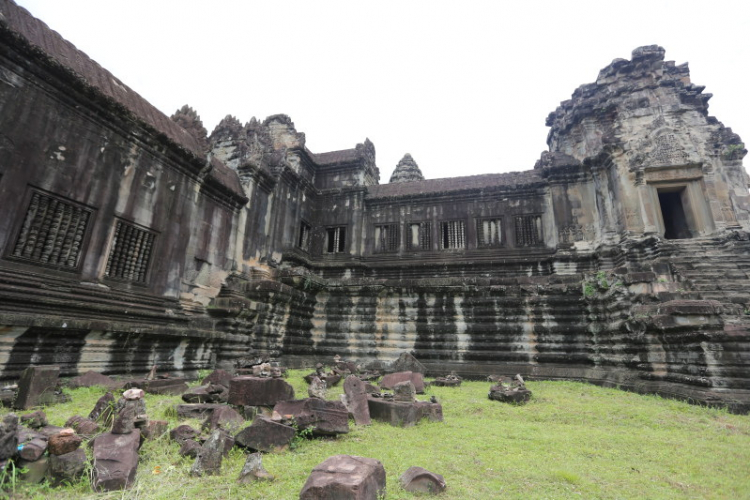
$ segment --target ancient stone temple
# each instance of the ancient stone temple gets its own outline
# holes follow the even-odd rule
[[[93,369],[108,373],[145,372],[157,363],[164,371],[187,374],[253,353],[280,356],[289,367],[336,355],[377,365],[410,350],[434,375],[522,374],[525,378],[576,379],[728,406],[738,411],[750,410],[750,285],[750,197],[742,160],[747,152],[739,137],[707,113],[710,95],[691,83],[687,66],[666,61],[661,46],[638,47],[630,60],[616,59],[547,117],[549,148],[529,171],[427,180],[412,156],[405,156],[388,184],[381,184],[373,145],[368,139],[351,149],[313,154],[288,116],[276,115],[244,124],[228,115],[209,136],[195,111],[186,106],[168,118],[125,84],[10,0],[0,0],[0,362],[2,378],[15,378],[29,365],[58,364],[66,376]]]

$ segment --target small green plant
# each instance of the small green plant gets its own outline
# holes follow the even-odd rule
[[[290,449],[294,450],[298,448],[303,442],[308,440],[312,438],[314,431],[314,427],[309,427],[302,429],[300,429],[296,422],[293,421],[291,426],[295,429],[295,435],[290,445]]]
[[[596,279],[600,287],[605,290],[609,289],[609,284],[608,282],[606,273],[603,271],[599,271],[596,275]]]
[[[10,459],[0,471],[0,485],[8,484],[9,489],[12,493],[11,498],[15,497],[17,485],[20,478],[19,476],[29,471],[25,468],[20,468]],[[0,497],[1,499],[6,497]]]
[[[585,298],[586,297],[592,297],[594,296],[596,292],[596,288],[595,287],[592,283],[588,282],[587,281],[584,285],[584,289],[583,289]]]
[[[744,143],[740,143],[736,144],[732,144],[728,145],[724,151],[722,156],[726,159],[733,159],[734,153],[738,151],[744,150],[745,146]]]

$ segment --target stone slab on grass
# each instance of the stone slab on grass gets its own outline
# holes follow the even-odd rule
[[[424,378],[421,373],[408,371],[403,371],[385,375],[380,382],[380,387],[386,389],[394,389],[396,385],[403,382],[410,381],[414,385],[415,389],[418,394],[423,394],[425,387]]]
[[[141,439],[140,430],[136,429],[128,434],[120,434],[106,433],[99,436],[93,441],[93,459],[94,471],[93,486],[96,491],[109,491],[126,489],[130,487],[135,479],[138,463],[138,451]]]
[[[285,418],[293,418],[296,425],[300,430],[311,429],[314,435],[327,436],[349,433],[348,416],[348,411],[341,401],[326,401],[315,398],[306,398],[308,399],[281,402],[274,406],[274,412]]]
[[[315,467],[308,478],[300,493],[300,500],[377,500],[385,493],[386,483],[386,475],[384,467],[380,461],[369,458],[347,455],[337,455],[329,458]]]
[[[442,475],[431,472],[421,467],[413,466],[403,473],[399,479],[401,486],[406,490],[413,493],[422,493],[436,495],[446,490],[446,483]]]
[[[282,451],[288,448],[294,438],[296,433],[294,428],[271,420],[265,417],[258,416],[251,425],[239,432],[235,437],[237,444],[250,449],[263,452],[269,452]]]
[[[414,425],[424,418],[433,421],[443,421],[442,407],[439,403],[423,402],[419,401],[410,403],[406,402],[398,402],[380,398],[369,397],[368,403],[371,419],[386,422],[394,426],[403,427],[408,427]]]
[[[232,378],[230,383],[228,403],[233,405],[242,406],[272,406],[280,402],[294,399],[294,390],[291,385],[281,378],[276,378],[245,376]]]

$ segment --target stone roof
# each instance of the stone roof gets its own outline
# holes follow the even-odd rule
[[[53,63],[67,69],[82,83],[110,100],[123,107],[140,121],[168,138],[172,143],[200,159],[206,159],[206,152],[202,150],[200,143],[188,132],[101,66],[40,20],[34,17],[25,8],[18,6],[13,0],[0,0],[0,29],[8,30],[39,51]],[[211,175],[226,188],[243,197],[245,197],[236,174],[218,161],[211,162],[213,169],[221,170]]]
[[[467,191],[481,191],[489,189],[506,187],[519,187],[530,186],[545,182],[538,171],[528,170],[530,171],[489,174],[417,181],[385,184],[368,187],[367,199],[408,197]]]
[[[353,149],[348,149],[322,153],[310,153],[313,159],[319,166],[326,166],[355,161],[359,158],[356,149],[352,148]]]
[[[424,180],[424,177],[417,164],[408,152],[398,163],[390,179],[390,183],[394,183],[411,182]]]

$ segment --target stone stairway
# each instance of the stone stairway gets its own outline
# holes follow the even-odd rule
[[[721,303],[724,308],[724,320],[729,323],[738,323],[750,328],[750,263],[750,242],[707,239],[691,239],[669,241],[669,259],[675,281],[682,284],[684,290],[705,300],[715,300]]]

